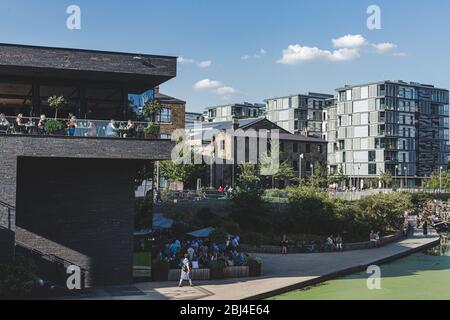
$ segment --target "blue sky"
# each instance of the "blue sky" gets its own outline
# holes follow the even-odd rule
[[[137,0],[119,1],[97,0],[39,0],[1,0],[0,5],[0,42],[134,52],[181,56],[177,77],[162,86],[163,92],[187,101],[188,110],[198,112],[211,105],[242,101],[259,102],[268,97],[309,91],[330,92],[343,85],[390,79],[397,79],[435,84],[440,87],[450,88],[450,27],[449,22],[450,2],[446,0],[419,1],[413,0],[349,0],[343,1],[321,0],[312,1],[290,0],[229,0],[225,1],[207,0]],[[82,12],[82,29],[70,31],[66,27],[66,8],[72,4],[80,5]],[[377,4],[381,9],[382,30],[369,30],[366,25],[368,5]]]

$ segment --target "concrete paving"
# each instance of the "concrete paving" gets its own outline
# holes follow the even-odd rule
[[[379,264],[393,260],[438,244],[440,239],[435,235],[424,237],[416,233],[413,237],[376,249],[331,253],[280,255],[255,254],[263,260],[263,275],[259,278],[233,279],[221,281],[200,281],[195,283],[193,288],[188,287],[178,288],[176,282],[157,283],[153,282],[143,283],[125,287],[115,287],[98,289],[84,298],[91,299],[151,300],[227,300],[258,299],[266,298],[296,289],[311,285],[345,274],[355,272],[374,264]]]

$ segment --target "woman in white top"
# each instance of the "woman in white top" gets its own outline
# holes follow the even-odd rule
[[[184,258],[181,270],[181,279],[180,277],[179,287],[182,287],[184,281],[189,281],[190,286],[192,287],[193,285],[191,278],[191,271],[189,259],[188,260],[189,255],[187,252],[184,256]]]

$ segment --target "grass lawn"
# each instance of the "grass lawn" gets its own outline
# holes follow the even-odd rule
[[[151,266],[151,253],[149,252],[136,252],[134,253],[133,262],[134,266]]]

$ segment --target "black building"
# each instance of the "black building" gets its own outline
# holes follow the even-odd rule
[[[71,136],[37,134],[29,131],[13,132],[7,130],[0,133],[0,156],[2,163],[0,167],[0,262],[11,259],[15,251],[31,251],[86,269],[91,285],[122,284],[132,282],[133,229],[134,225],[134,181],[137,170],[146,164],[169,159],[173,143],[167,140],[123,139],[118,135],[112,138],[101,138],[97,135],[92,136],[78,135]],[[52,118],[55,111],[49,108],[47,101],[51,95],[63,95],[69,103],[60,112],[59,117],[67,119],[69,112],[75,113],[78,119],[106,120],[110,119],[125,120],[130,118],[129,95],[146,95],[151,98],[153,88],[176,76],[176,58],[160,56],[0,44],[0,112],[10,117],[22,113],[33,124],[32,117],[44,114]]]

